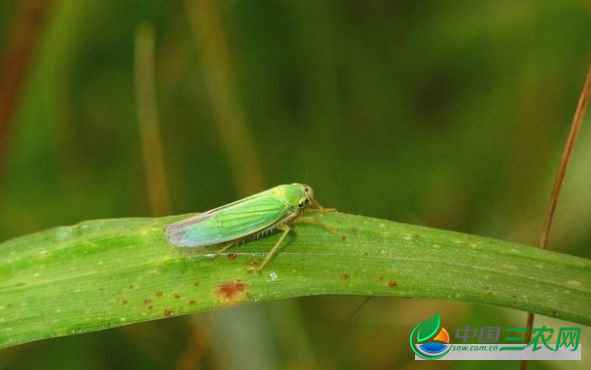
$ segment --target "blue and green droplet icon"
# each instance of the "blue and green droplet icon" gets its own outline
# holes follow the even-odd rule
[[[449,334],[445,328],[441,327],[441,321],[438,312],[436,315],[422,322],[415,327],[411,333],[410,338],[410,342],[411,348],[416,355],[425,359],[437,359],[443,357],[451,350],[451,346],[448,346],[450,341]]]

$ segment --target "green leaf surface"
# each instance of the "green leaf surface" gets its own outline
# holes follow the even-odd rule
[[[290,235],[278,256],[260,274],[249,271],[249,267],[261,260],[278,238],[276,234],[235,247],[215,260],[210,259],[216,248],[198,249],[176,248],[166,242],[163,227],[183,217],[117,219],[88,221],[69,227],[60,227],[0,243],[0,348],[41,339],[99,330],[145,321],[250,303],[308,295],[333,294],[373,295],[454,300],[510,307],[556,317],[587,325],[591,324],[591,262],[585,259],[491,239],[347,214],[318,214],[319,218],[347,236],[346,242],[315,225],[298,225]]]

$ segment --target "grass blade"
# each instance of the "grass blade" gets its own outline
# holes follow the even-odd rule
[[[315,225],[299,225],[290,235],[285,247],[261,274],[247,271],[249,266],[263,258],[277,239],[277,234],[238,246],[216,260],[209,259],[215,249],[193,250],[172,247],[165,240],[163,227],[185,216],[145,219],[138,218],[88,221],[69,227],[60,227],[0,243],[0,348],[46,338],[100,330],[128,324],[237,305],[299,296],[325,294],[352,294],[443,299],[504,306],[560,318],[591,326],[591,261],[576,257],[481,237],[346,214],[324,214],[316,216],[348,236],[345,242]]]

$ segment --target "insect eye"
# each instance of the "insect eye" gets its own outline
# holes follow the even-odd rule
[[[302,201],[300,201],[298,205],[300,208],[304,206],[304,202]]]

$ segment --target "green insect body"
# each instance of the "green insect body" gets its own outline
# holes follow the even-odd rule
[[[225,244],[217,255],[221,254],[229,248],[242,242],[260,237],[280,229],[284,233],[259,267],[260,271],[274,254],[290,229],[296,221],[314,223],[339,236],[344,239],[344,235],[332,230],[326,225],[314,217],[300,217],[308,207],[313,206],[322,212],[332,212],[334,209],[324,209],[314,198],[314,191],[309,185],[297,184],[281,185],[237,201],[172,224],[166,228],[166,236],[169,243],[178,247],[189,247],[194,248]]]

